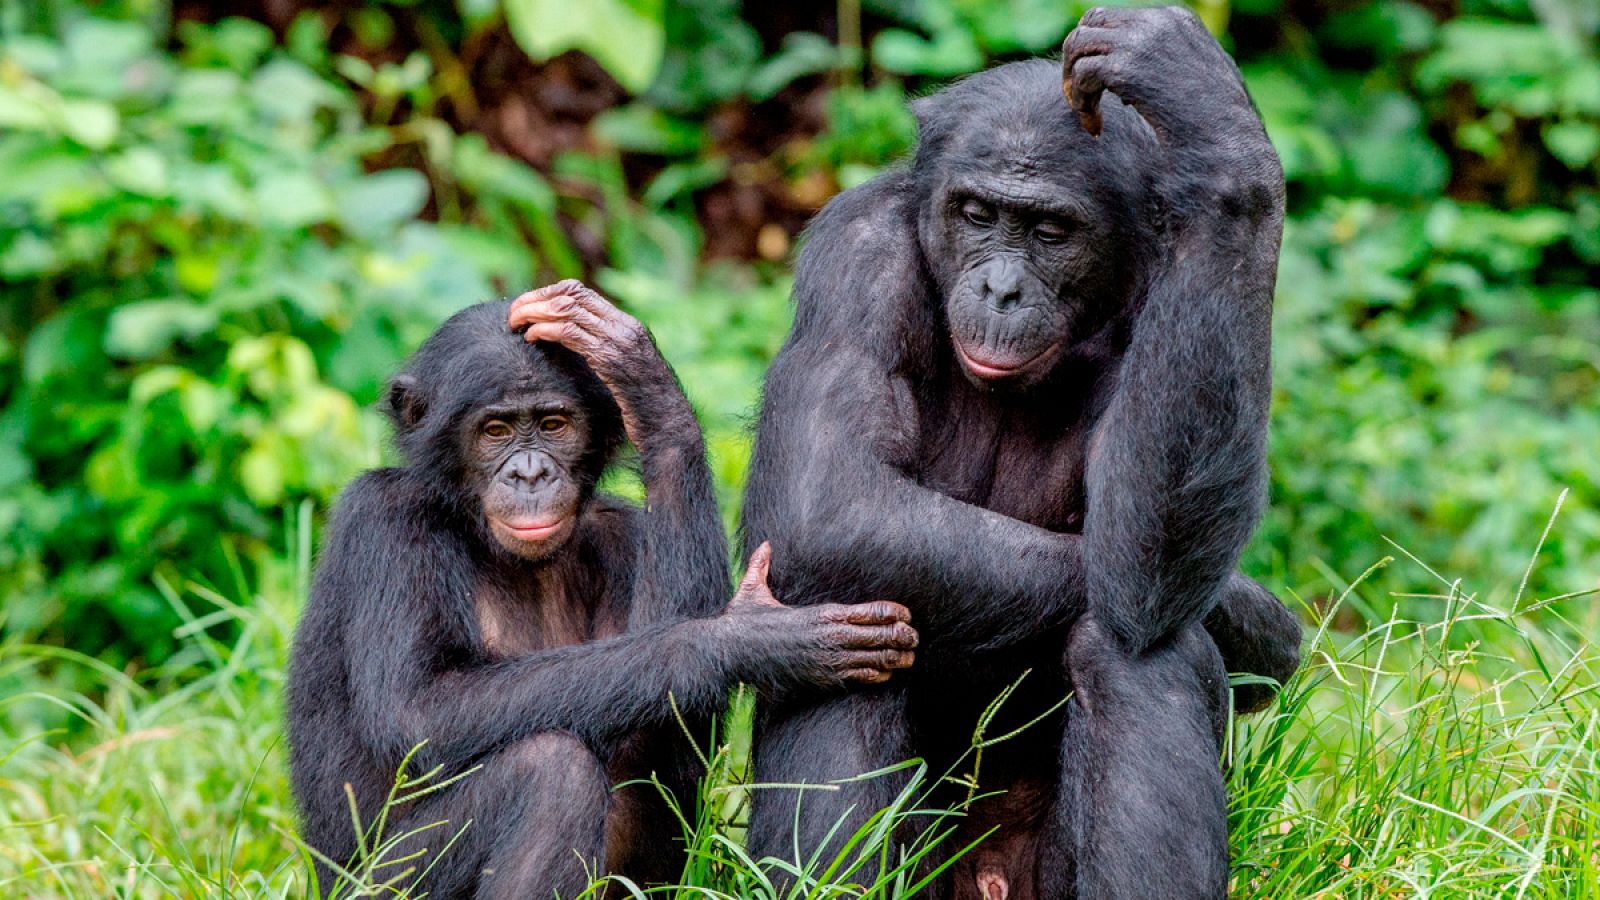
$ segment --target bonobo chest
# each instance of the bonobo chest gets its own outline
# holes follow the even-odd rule
[[[595,586],[581,586],[559,577],[528,578],[518,581],[498,577],[481,580],[473,594],[472,603],[479,648],[484,655],[495,658],[509,658],[620,634],[626,628],[626,611],[605,600],[604,591],[591,592]]]
[[[1079,397],[1068,397],[1064,403],[1017,403],[960,382],[952,386],[948,402],[937,409],[922,410],[919,432],[922,465],[917,475],[918,483],[957,499],[1055,532],[1074,533],[1081,531],[1085,509],[1084,478],[1093,417]]]

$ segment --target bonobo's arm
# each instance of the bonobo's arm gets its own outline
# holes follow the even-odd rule
[[[708,468],[701,429],[679,383],[643,325],[577,280],[568,280],[524,294],[512,302],[508,324],[514,329],[525,328],[528,341],[551,340],[579,354],[610,390],[621,411],[628,436],[640,453],[646,497],[630,615],[630,629],[679,617],[704,617],[715,612],[728,594],[727,547]]]
[[[742,525],[747,542],[773,541],[783,595],[792,602],[884,596],[910,606],[927,646],[948,649],[1004,646],[1071,619],[1082,607],[1083,590],[1078,541],[960,501],[915,483],[898,466],[909,462],[916,426],[909,379],[900,377],[901,359],[914,358],[941,328],[931,315],[906,198],[912,193],[902,175],[890,175],[834,198],[810,228],[798,263],[794,293],[797,310],[794,331],[767,376]]]
[[[465,550],[429,516],[410,508],[403,473],[387,472],[363,477],[348,489],[336,515],[318,573],[314,600],[341,608],[339,640],[346,654],[353,727],[378,760],[395,760],[425,740],[419,764],[459,766],[506,744],[542,731],[570,732],[604,755],[632,730],[673,721],[672,698],[686,717],[719,711],[732,687],[742,681],[768,692],[886,680],[890,671],[910,665],[917,638],[904,608],[889,602],[796,609],[779,605],[765,587],[766,550],[758,553],[739,592],[720,616],[647,626],[617,637],[485,662],[467,635],[473,568]]]
[[[1096,431],[1088,464],[1084,551],[1091,610],[1129,649],[1140,650],[1208,612],[1235,566],[1241,548],[1258,523],[1265,503],[1265,440],[1270,392],[1270,312],[1283,217],[1283,179],[1278,160],[1252,107],[1237,68],[1191,12],[1169,9],[1095,9],[1086,14],[1063,47],[1064,88],[1086,128],[1098,132],[1100,91],[1112,91],[1149,121],[1162,145],[1160,194],[1165,214],[1161,253],[1122,368],[1119,390]]]

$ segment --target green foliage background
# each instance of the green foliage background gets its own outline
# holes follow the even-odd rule
[[[247,597],[263,561],[286,552],[285,522],[305,503],[319,516],[349,477],[387,454],[374,402],[383,379],[440,319],[458,307],[569,274],[590,277],[653,327],[704,416],[726,509],[735,508],[760,372],[787,328],[787,276],[780,264],[707,259],[697,198],[727,182],[760,177],[787,189],[850,186],[891,163],[912,146],[906,98],[992,62],[1054,50],[1084,3],[900,0],[803,6],[819,23],[769,47],[729,0],[660,5],[614,0],[570,21],[550,2],[461,2],[305,11],[277,30],[247,18],[176,20],[160,3],[8,5],[0,18],[0,584],[7,633],[121,660],[161,661],[172,649],[178,616],[158,585],[190,577]],[[1247,0],[1199,7],[1237,56],[1285,164],[1292,195],[1277,314],[1272,511],[1245,562],[1272,586],[1316,600],[1385,551],[1388,536],[1442,569],[1469,568],[1490,585],[1514,584],[1559,493],[1572,491],[1534,588],[1593,588],[1600,551],[1600,60],[1596,6],[1584,0],[1355,1],[1327,6]],[[538,170],[453,127],[444,103],[461,90],[450,49],[505,28],[536,58],[586,48],[638,95],[592,119],[585,142]],[[718,117],[778,110],[809,86],[822,103],[822,128],[798,131],[757,167],[734,161],[716,136]],[[397,34],[424,22],[439,44],[409,49]],[[331,37],[348,31],[371,53],[333,52]],[[618,34],[647,48],[623,61]]]

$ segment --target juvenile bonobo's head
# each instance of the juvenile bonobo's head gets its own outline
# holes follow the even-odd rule
[[[1144,120],[1108,93],[1104,100],[1105,131],[1097,138],[1085,132],[1062,95],[1059,64],[1044,59],[1007,65],[976,74],[912,106],[919,119],[919,144],[912,170],[920,200],[919,238],[925,259],[942,295],[954,352],[967,376],[978,384],[1011,389],[1028,388],[1046,378],[1068,349],[1102,329],[1135,295],[1140,260],[1150,243],[1146,179],[1158,163],[1155,136]]]
[[[473,523],[487,543],[524,559],[543,560],[558,550],[572,534],[583,507],[624,434],[616,402],[578,356],[548,342],[531,345],[507,328],[508,301],[471,306],[448,319],[423,345],[390,384],[387,409],[397,429],[397,442],[411,469],[443,501]]]

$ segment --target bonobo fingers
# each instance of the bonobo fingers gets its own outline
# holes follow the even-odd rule
[[[875,684],[889,681],[892,671],[908,668],[913,664],[915,655],[910,651],[876,650],[872,651],[852,651],[840,656],[837,663],[838,675],[842,681]]]
[[[868,669],[866,668],[888,671],[908,668],[914,663],[915,653],[908,650],[877,649],[850,651],[845,654],[843,668],[847,670]]]
[[[643,349],[653,346],[643,325],[616,307],[597,292],[578,281],[571,279],[531,291],[513,300],[508,315],[508,326],[514,330],[523,329],[526,341],[554,341],[583,356],[603,379],[626,359]]]
[[[1087,26],[1091,15],[1086,15],[1080,25],[1067,38],[1062,47],[1062,91],[1087,132],[1096,136],[1100,134],[1103,124],[1099,107],[1102,94],[1106,86],[1108,70],[1114,62],[1107,55],[1112,49],[1112,34],[1105,29]],[[1102,10],[1090,10],[1092,14]]]
[[[875,601],[867,603],[845,605],[839,608],[838,614],[842,617],[841,620],[850,624],[866,625],[885,624],[896,622],[908,623],[912,620],[909,610],[900,604],[889,601]]]
[[[1142,114],[1160,133],[1188,135],[1192,127],[1223,120],[1219,127],[1230,128],[1237,123],[1228,111],[1250,109],[1237,68],[1197,17],[1186,8],[1096,8],[1086,13],[1062,45],[1062,90],[1086,130],[1097,136],[1103,123],[1099,107],[1102,91],[1111,91]],[[1211,143],[1210,135],[1197,135],[1200,145]]]
[[[910,612],[900,604],[886,600],[860,604],[830,604],[819,608],[824,622],[835,623],[830,633],[840,647],[852,649],[884,647],[905,650],[915,649],[920,638],[910,623]]]
[[[830,604],[813,608],[822,629],[820,633],[828,666],[845,682],[879,683],[887,679],[891,671],[910,667],[914,662],[919,637],[909,623],[909,612],[898,604],[880,600],[874,603],[851,605]]]
[[[838,641],[840,646],[849,649],[888,648],[903,650],[914,650],[918,645],[920,635],[908,624],[899,622],[889,626],[869,626],[849,625],[840,627]]]

